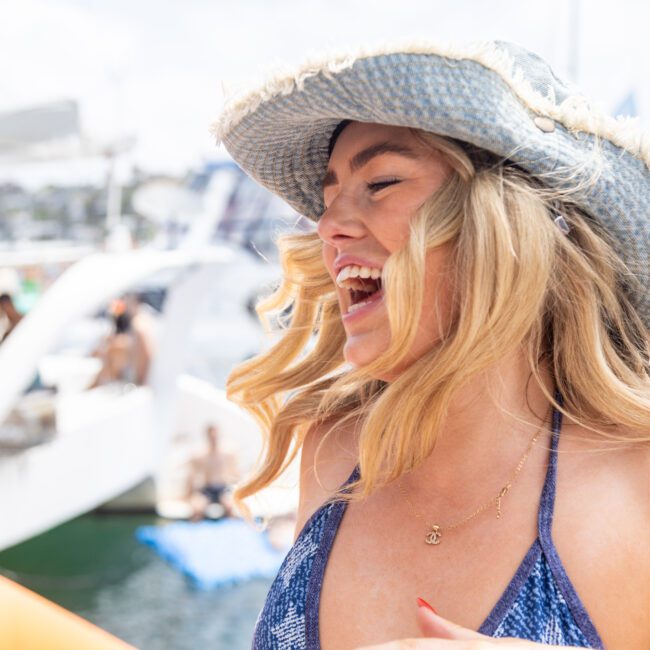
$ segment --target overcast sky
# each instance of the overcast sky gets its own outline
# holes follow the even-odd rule
[[[355,46],[414,40],[502,39],[515,41],[544,56],[562,77],[568,75],[571,34],[578,36],[578,84],[607,111],[612,113],[629,92],[635,89],[638,109],[647,126],[650,113],[650,59],[647,30],[650,23],[650,3],[637,0],[315,0],[0,0],[0,112],[66,98],[79,100],[83,129],[89,136],[104,140],[120,134],[136,135],[136,147],[121,164],[121,174],[127,175],[133,163],[152,171],[179,172],[220,155],[207,129],[223,102],[225,90],[238,88],[283,64],[297,64],[309,55]],[[15,168],[0,167],[0,182],[11,176],[68,182],[102,176],[104,166],[101,161]],[[572,31],[572,9],[578,5],[580,18],[577,32]]]

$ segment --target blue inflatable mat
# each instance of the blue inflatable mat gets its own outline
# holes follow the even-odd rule
[[[177,522],[156,526],[144,526],[137,529],[135,535],[140,542],[151,546],[166,560],[193,580],[198,587],[206,589],[239,582],[256,577],[273,577],[277,573],[286,553],[275,549],[268,540],[266,533],[256,531],[245,521],[234,519],[226,519],[218,522]]]

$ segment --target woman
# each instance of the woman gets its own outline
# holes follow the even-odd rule
[[[649,151],[633,128],[592,112],[585,100],[571,94],[540,58],[513,45],[498,43],[463,49],[412,48],[331,60],[275,81],[228,107],[215,130],[244,170],[317,222],[317,233],[283,239],[284,284],[260,309],[261,314],[291,313],[283,338],[268,352],[233,371],[229,395],[255,414],[269,435],[266,456],[258,473],[235,493],[241,499],[263,488],[302,450],[297,538],[271,589],[255,630],[254,648],[382,648],[567,647],[650,648],[650,559],[645,541],[650,531],[650,353]],[[314,333],[318,340],[309,353],[304,349]]]
[[[128,311],[124,300],[116,300],[111,306],[110,311],[113,322],[114,331],[103,340],[93,354],[102,360],[102,367],[90,388],[114,382],[133,383],[139,385],[145,384],[150,364],[150,347],[141,329],[134,326],[135,319],[132,313]]]

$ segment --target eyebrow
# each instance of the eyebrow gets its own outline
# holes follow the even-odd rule
[[[386,141],[374,144],[362,150],[353,156],[349,164],[351,172],[357,171],[376,157],[388,153],[394,153],[412,159],[416,159],[420,158],[417,152],[407,146]],[[322,182],[323,189],[330,185],[336,184],[338,181],[336,173],[332,170],[328,170]]]

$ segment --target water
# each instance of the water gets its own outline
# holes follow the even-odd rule
[[[88,514],[66,523],[46,533],[0,553],[0,573],[87,619],[142,650],[194,650],[201,648],[232,650],[249,649],[256,619],[272,580],[259,579],[210,591],[199,591],[179,572],[167,564],[151,549],[135,541],[134,532],[139,525],[155,525],[157,520],[154,516]]]

